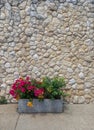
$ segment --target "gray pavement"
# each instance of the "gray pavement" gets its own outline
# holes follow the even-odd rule
[[[74,105],[66,105],[66,107],[64,113],[54,114],[49,113],[47,114],[18,114],[17,111],[17,104],[12,104],[8,105],[0,105],[0,130],[94,130],[94,104],[88,104],[82,105],[84,104]]]

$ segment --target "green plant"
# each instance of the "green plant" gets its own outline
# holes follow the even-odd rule
[[[54,77],[55,78],[44,77],[41,85],[43,87],[45,91],[44,97],[48,98],[49,99],[60,99],[62,95],[64,98],[66,95],[67,94],[63,92],[62,87],[63,89],[66,85],[64,78]]]
[[[7,101],[5,97],[3,96],[1,96],[0,99],[0,104],[7,104]]]

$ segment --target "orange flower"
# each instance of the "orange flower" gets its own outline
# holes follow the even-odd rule
[[[28,103],[27,101],[27,106],[29,107],[33,107],[33,103],[29,101]]]
[[[20,96],[18,94],[16,97],[17,102],[20,98]]]

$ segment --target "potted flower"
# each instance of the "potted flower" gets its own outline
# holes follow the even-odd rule
[[[66,86],[64,79],[65,78],[61,78],[55,77],[54,78],[44,77],[42,81],[38,81],[35,79],[30,79],[30,77],[25,77],[27,78],[20,78],[15,81],[12,86],[10,90],[10,94],[15,98],[18,100],[18,112],[20,113],[24,113],[41,112],[62,112],[64,109],[63,100],[62,102],[61,97],[65,97],[67,95],[63,92],[62,88]]]

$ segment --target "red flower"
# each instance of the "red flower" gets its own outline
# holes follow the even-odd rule
[[[17,86],[14,84],[13,83],[12,88],[13,90],[17,90]]]
[[[30,77],[28,76],[27,75],[26,80],[30,80]]]
[[[35,96],[39,96],[44,94],[44,89],[42,88],[38,89],[35,89],[34,92]]]
[[[28,85],[27,90],[30,90],[28,91],[35,89],[35,86],[29,86]]]
[[[21,88],[21,92],[25,93],[26,91],[26,89],[25,88]]]
[[[25,85],[25,81],[23,80],[21,80],[20,83],[21,86],[24,86]]]
[[[15,95],[15,93],[13,89],[11,89],[9,93],[13,96]]]

